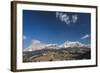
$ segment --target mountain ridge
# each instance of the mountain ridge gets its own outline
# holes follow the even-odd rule
[[[46,49],[56,49],[67,48],[71,47],[72,48],[76,47],[80,48],[83,47],[90,48],[90,45],[87,45],[82,43],[78,41],[66,41],[63,43],[59,45],[57,44],[50,44],[38,42],[34,42],[34,40],[31,45],[30,45],[22,51],[32,51]]]

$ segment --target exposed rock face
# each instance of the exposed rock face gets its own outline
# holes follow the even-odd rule
[[[49,61],[56,61],[71,60],[75,60],[86,59],[90,59],[91,57],[91,50],[89,46],[81,43],[77,41],[71,42],[72,41],[68,41],[64,42],[64,43],[60,45],[56,44],[46,44],[39,42],[35,42],[34,44],[34,42],[27,48],[23,51],[23,62],[34,62]]]

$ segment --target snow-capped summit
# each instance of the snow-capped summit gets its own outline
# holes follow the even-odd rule
[[[65,48],[70,47],[86,47],[86,45],[81,43],[82,42],[76,41],[66,41],[66,43],[65,41],[63,45]]]
[[[75,47],[86,47],[90,48],[90,45],[86,45],[81,43],[82,42],[76,41],[66,41],[62,44],[58,45],[59,44],[51,44],[43,43],[37,40],[33,40],[31,45],[30,45],[25,49],[23,50],[26,51],[32,51],[46,49],[58,49],[72,47],[72,48]]]
[[[47,44],[45,48],[52,49],[59,49],[59,45],[57,44],[48,44],[48,46]]]

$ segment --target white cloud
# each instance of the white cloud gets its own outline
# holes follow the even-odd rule
[[[56,12],[56,18],[58,18],[59,14],[59,12]]]
[[[30,44],[27,48],[26,47],[24,51],[29,51],[40,50],[44,48],[46,44],[45,44],[38,40],[34,40],[33,38],[33,41],[32,39]]]
[[[69,15],[66,13],[60,12],[56,12],[56,18],[59,18],[61,22],[65,22],[67,25],[71,24],[75,24],[76,23],[78,19],[78,15],[77,14]]]
[[[28,38],[24,35],[23,38],[24,40]]]
[[[75,23],[76,23],[78,19],[78,15],[74,14],[76,15],[72,15],[72,22]]]
[[[70,22],[70,18],[67,14],[63,14],[61,17],[63,22],[67,23],[65,24],[70,24],[71,20]]]
[[[42,43],[38,40],[32,40],[32,43],[37,44],[38,43]]]
[[[87,34],[84,36],[80,38],[83,39],[89,38],[89,35]]]

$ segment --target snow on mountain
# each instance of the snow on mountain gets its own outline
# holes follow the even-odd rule
[[[59,49],[59,45],[57,44],[48,44],[48,46],[47,44],[45,48],[52,49]]]
[[[37,40],[33,40],[32,44],[28,46],[30,47],[27,48],[23,50],[26,51],[32,51],[44,49],[57,49],[64,48],[73,47],[71,48],[76,47],[89,47],[89,45],[87,45],[83,44],[78,41],[66,41],[62,44],[58,45],[59,44],[51,44],[43,43]]]
[[[65,48],[70,47],[87,47],[87,45],[83,44],[78,41],[66,41],[66,43],[65,41],[63,45]]]

